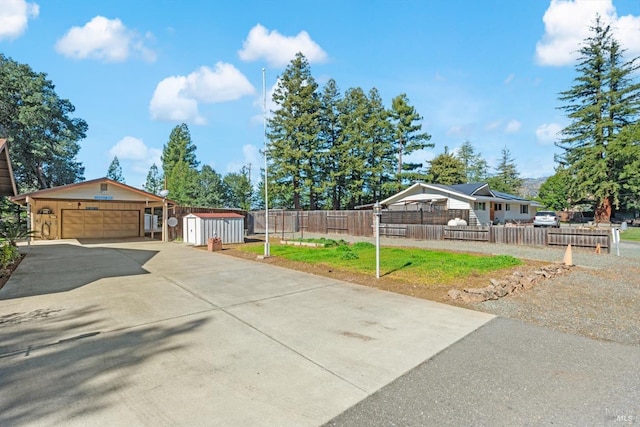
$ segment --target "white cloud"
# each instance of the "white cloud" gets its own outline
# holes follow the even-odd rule
[[[123,169],[130,169],[136,174],[144,174],[148,173],[150,167],[154,163],[161,169],[161,156],[162,150],[147,146],[141,139],[130,136],[125,136],[112,147],[109,152],[109,156],[117,156]]]
[[[0,40],[5,39],[14,39],[22,35],[27,28],[29,19],[36,18],[39,14],[39,5],[35,3],[29,3],[24,0],[2,0],[2,4],[0,8]]]
[[[562,125],[555,123],[546,123],[539,126],[538,127],[535,132],[539,143],[544,144],[550,144],[558,140],[560,131],[562,130]]]
[[[227,63],[218,62],[213,70],[205,66],[199,68],[187,76],[184,90],[184,94],[199,101],[209,103],[216,103],[235,100],[243,96],[255,93],[255,89],[244,75],[232,65]]]
[[[186,76],[174,76],[168,77],[159,82],[151,99],[149,108],[153,120],[178,121],[199,124],[205,124],[207,120],[199,114],[198,103],[218,103],[236,100],[244,96],[254,94],[255,89],[244,75],[231,64],[218,62],[213,70],[209,67],[203,66]]]
[[[157,55],[145,46],[145,42],[153,37],[149,32],[143,38],[135,31],[129,29],[117,18],[111,20],[101,16],[96,16],[82,27],[73,27],[61,38],[57,41],[55,47],[58,52],[67,57],[78,59],[92,58],[108,62],[121,62],[133,55],[150,62],[155,61]]]
[[[506,133],[515,133],[519,131],[521,127],[521,123],[516,120],[512,120],[507,123],[507,124],[504,131]]]
[[[239,57],[244,61],[254,61],[262,59],[266,60],[270,66],[278,67],[287,65],[295,56],[298,52],[302,52],[310,63],[320,63],[327,60],[327,54],[309,35],[306,31],[302,31],[295,36],[285,36],[281,34],[276,30],[270,31],[262,25],[258,24],[250,30],[248,35],[243,43],[243,47],[238,53]]]
[[[511,73],[505,78],[504,83],[506,85],[507,85],[511,83],[515,77],[515,74],[513,73]]]
[[[543,17],[543,21],[545,25],[545,33],[536,46],[536,57],[539,64],[544,65],[557,66],[570,65],[577,59],[581,42],[590,35],[589,27],[593,24],[596,14],[600,14],[604,21],[611,23],[615,36],[632,58],[640,53],[640,16],[629,15],[618,17],[612,0],[568,0],[552,0]]]
[[[485,126],[485,130],[489,131],[493,131],[497,129],[501,126],[502,122],[501,120],[497,120],[489,123]]]

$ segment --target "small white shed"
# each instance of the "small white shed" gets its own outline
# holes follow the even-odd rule
[[[236,213],[192,213],[183,217],[183,242],[197,246],[202,246],[207,245],[209,238],[220,237],[223,244],[240,243],[244,243],[244,217]]]

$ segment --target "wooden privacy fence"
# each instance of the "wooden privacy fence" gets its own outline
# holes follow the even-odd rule
[[[290,211],[269,209],[269,233],[306,233],[341,234],[359,236],[373,236],[373,212],[361,210],[345,211]],[[248,213],[249,233],[265,233],[265,211],[253,211]]]
[[[596,248],[599,244],[601,250],[611,251],[610,230],[571,228],[573,227],[550,228],[491,226],[457,226],[453,227],[436,225],[417,225],[381,224],[381,236],[406,238],[418,240],[443,240],[476,241],[504,244],[540,246],[566,246],[570,244],[574,247]]]
[[[566,246],[570,244],[575,247],[595,248],[599,245],[602,250],[610,251],[611,247],[609,230],[566,227],[557,228],[537,228],[529,226],[455,226],[424,224],[385,223],[385,211],[381,218],[380,232],[381,236],[423,240],[443,240],[474,241],[518,245],[549,246]],[[300,233],[303,238],[305,233],[340,234],[359,236],[373,236],[373,212],[369,210],[345,211],[297,211],[269,210],[269,233]],[[264,211],[248,212],[247,221],[250,233],[264,233]],[[458,219],[465,215],[457,215]]]

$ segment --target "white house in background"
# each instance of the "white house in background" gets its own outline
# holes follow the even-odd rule
[[[518,196],[491,190],[487,183],[479,183],[448,185],[416,183],[408,188],[382,201],[383,207],[390,210],[421,211],[427,212],[456,209],[469,210],[469,225],[481,225],[503,223],[510,220],[515,221],[530,221],[541,205],[534,201],[527,200]]]

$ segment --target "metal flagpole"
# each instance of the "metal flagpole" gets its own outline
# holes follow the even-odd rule
[[[264,154],[264,183],[265,205],[265,234],[264,257],[270,257],[269,229],[269,215],[268,182],[268,163],[267,159],[268,153],[267,141],[266,120],[266,81],[265,68],[262,68],[263,88],[263,132]]]

